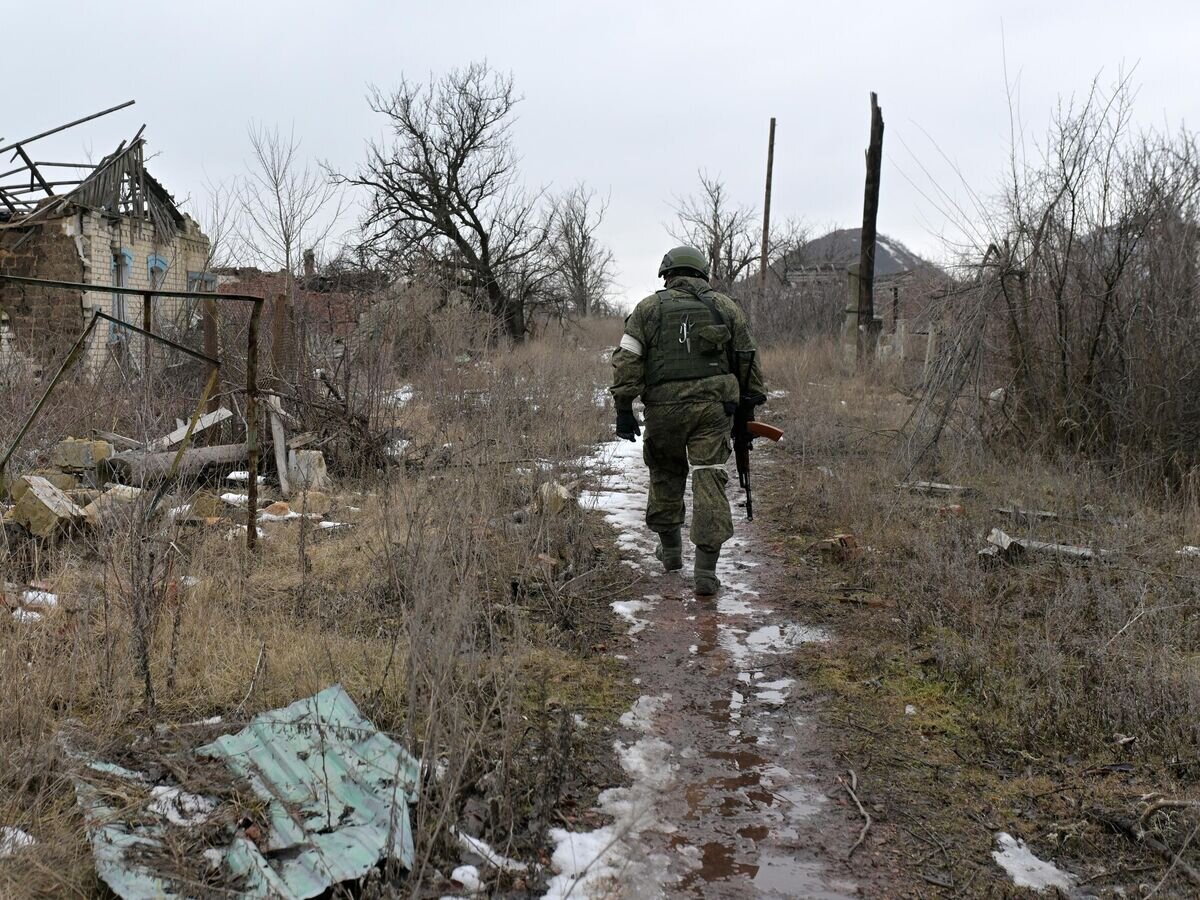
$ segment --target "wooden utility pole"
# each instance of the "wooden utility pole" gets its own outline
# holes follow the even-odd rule
[[[768,263],[770,224],[770,214],[772,187],[773,157],[776,121],[775,117],[770,118],[763,218],[759,284],[758,296],[752,296],[750,315],[751,322],[757,325],[758,302],[765,302],[768,278]]]
[[[884,124],[876,93],[872,92],[870,96],[871,104],[871,122],[869,146],[866,155],[866,174],[863,221],[861,232],[861,247],[860,252],[858,314],[859,335],[857,345],[857,357],[860,362],[874,357],[877,337],[874,310],[874,272],[877,216],[878,210]]]

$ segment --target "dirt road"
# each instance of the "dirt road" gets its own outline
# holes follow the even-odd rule
[[[638,577],[637,594],[612,606],[629,624],[628,664],[643,695],[621,721],[630,733],[613,745],[630,783],[601,794],[600,809],[613,817],[613,825],[585,834],[556,831],[555,877],[548,897],[854,897],[860,892],[842,862],[859,826],[827,795],[837,787],[832,765],[816,739],[806,687],[787,675],[787,656],[798,644],[829,639],[825,633],[796,619],[780,576],[742,516],[735,514],[737,533],[725,548],[719,572],[723,585],[718,598],[699,600],[691,593],[690,554],[684,572],[665,575],[653,557],[654,541],[642,522],[648,480],[639,444],[620,442],[605,446],[591,463],[604,474],[598,490],[584,499],[602,509],[619,533],[619,541]]]

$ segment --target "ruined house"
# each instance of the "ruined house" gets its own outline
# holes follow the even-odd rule
[[[96,290],[46,289],[0,281],[0,354],[44,364],[60,356],[76,340],[94,309],[139,327],[143,322],[142,299],[103,290],[108,285],[170,290],[214,290],[217,279],[208,272],[210,243],[195,221],[180,211],[170,193],[147,171],[142,130],[93,165],[37,160],[31,143],[130,104],[123,105],[0,148],[0,166],[10,162],[18,165],[0,174],[0,273],[96,285]],[[142,345],[127,328],[100,321],[87,352],[87,360],[95,367],[114,357],[137,365]],[[195,326],[196,312],[189,300],[157,299],[152,304],[152,328],[158,333],[178,335]]]

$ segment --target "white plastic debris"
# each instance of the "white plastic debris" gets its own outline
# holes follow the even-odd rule
[[[229,492],[220,494],[220,499],[228,505],[238,507],[246,507],[249,498],[247,494],[243,494]]]
[[[229,473],[225,478],[231,482],[237,482],[248,483],[250,479],[250,475],[248,471],[235,471]],[[266,483],[266,477],[261,475],[257,477],[257,482],[261,485]]]
[[[21,597],[21,602],[23,606],[44,609],[51,609],[57,607],[58,603],[57,595],[48,591],[40,590],[28,590],[23,593]]]
[[[13,611],[12,616],[16,621],[27,623],[34,623],[42,620],[43,617],[41,613],[35,611],[19,608]]]
[[[917,712],[917,708],[912,704],[907,704],[904,709],[904,714],[907,716],[914,716]]]

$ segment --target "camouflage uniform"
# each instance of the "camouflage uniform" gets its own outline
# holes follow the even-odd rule
[[[728,477],[725,466],[730,455],[732,418],[740,395],[738,377],[729,370],[725,346],[709,353],[707,366],[721,363],[717,374],[687,379],[662,380],[655,374],[657,348],[685,344],[686,328],[679,335],[663,333],[664,318],[670,318],[672,305],[706,296],[727,327],[734,364],[748,373],[746,394],[764,396],[765,390],[744,314],[731,298],[711,290],[706,279],[674,275],[667,280],[665,290],[643,299],[627,318],[620,347],[613,353],[614,380],[611,390],[617,410],[631,410],[634,399],[640,397],[645,405],[644,459],[650,471],[650,490],[646,514],[647,527],[660,535],[679,530],[684,520],[684,495],[690,462],[693,480],[694,508],[690,536],[697,549],[716,554],[733,533],[730,506],[725,494]],[[709,324],[702,315],[694,325]],[[697,350],[687,343],[686,353]]]

